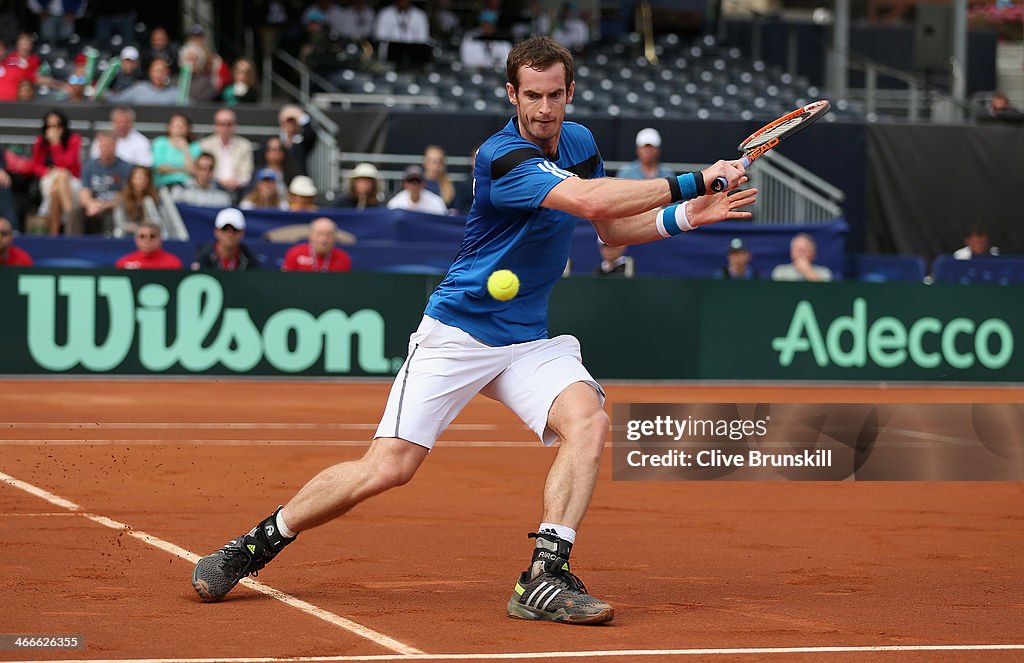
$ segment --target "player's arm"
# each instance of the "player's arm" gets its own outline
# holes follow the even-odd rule
[[[742,209],[755,202],[758,191],[753,188],[702,196],[668,208],[664,210],[659,209],[619,219],[609,220],[591,220],[603,242],[613,246],[621,246],[644,243],[670,237],[682,231],[725,220],[743,220],[751,218],[751,212]],[[747,178],[742,177],[740,183],[745,182]]]
[[[694,198],[710,191],[710,187],[717,177],[724,177],[729,183],[727,190],[735,189],[743,175],[744,167],[740,161],[719,161],[703,171],[685,174],[678,177],[652,180],[632,180],[613,178],[584,179],[577,177],[567,177],[550,191],[541,203],[542,207],[560,210],[592,221],[620,219],[640,214],[677,202]]]

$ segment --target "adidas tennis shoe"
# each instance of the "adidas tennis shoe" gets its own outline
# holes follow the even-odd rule
[[[200,559],[197,563],[192,575],[192,584],[200,599],[207,602],[219,601],[233,589],[238,582],[250,575],[256,576],[285,546],[293,541],[281,535],[276,526],[276,519],[277,511],[248,532],[234,539],[217,551]]]
[[[507,605],[508,615],[513,618],[529,620],[542,620],[574,624],[598,624],[612,621],[614,613],[612,606],[588,594],[584,583],[569,570],[568,558],[571,544],[548,533],[543,532],[529,536],[538,539],[530,569],[522,574],[516,583],[513,594]]]

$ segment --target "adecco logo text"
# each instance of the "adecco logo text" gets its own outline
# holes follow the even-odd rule
[[[864,298],[855,298],[851,315],[842,315],[829,322],[823,333],[813,306],[808,300],[801,300],[796,306],[786,335],[772,339],[772,348],[777,352],[780,366],[789,367],[798,353],[810,352],[818,366],[825,367],[831,364],[843,368],[864,367],[870,362],[881,368],[894,368],[904,365],[908,360],[920,368],[938,368],[943,362],[953,369],[969,369],[977,363],[988,369],[1001,369],[1011,361],[1014,350],[1014,335],[1008,323],[998,318],[985,319],[979,323],[968,317],[956,317],[944,323],[937,318],[928,316],[907,322],[892,316],[883,316],[869,322],[867,303]]]

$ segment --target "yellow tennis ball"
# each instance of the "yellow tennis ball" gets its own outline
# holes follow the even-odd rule
[[[506,301],[510,300],[516,296],[518,292],[520,283],[516,274],[509,270],[504,269],[493,272],[488,279],[487,284],[488,292],[496,299],[500,301]]]

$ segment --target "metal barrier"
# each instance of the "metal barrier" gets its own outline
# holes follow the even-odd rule
[[[842,191],[776,151],[771,151],[752,165],[749,171],[751,183],[760,189],[759,199],[754,208],[754,224],[778,224],[799,223],[822,224],[831,222],[842,216],[842,202],[845,197]],[[362,162],[373,163],[381,173],[383,195],[388,198],[400,191],[405,167],[422,162],[422,155],[358,153],[345,153],[339,160],[339,169],[346,184],[354,166]],[[449,169],[449,177],[453,182],[464,181],[471,176],[469,172],[472,161],[469,157],[450,156],[446,159]],[[706,168],[708,164],[665,162],[661,165],[677,172],[688,172]],[[606,171],[615,173],[629,162],[623,161],[605,161]]]

